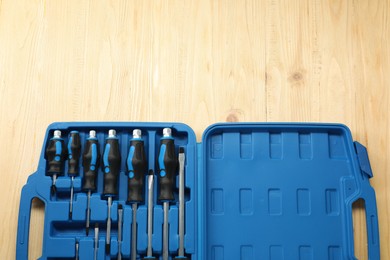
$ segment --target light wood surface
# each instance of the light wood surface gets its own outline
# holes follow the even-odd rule
[[[24,1],[2,0],[0,4],[0,122],[1,166],[0,253],[1,259],[14,259],[20,192],[29,175],[36,169],[46,127],[52,121],[177,121],[186,123],[194,129],[199,140],[204,129],[212,123],[230,121],[291,121],[338,122],[346,124],[351,128],[354,138],[367,147],[375,177],[370,182],[376,189],[380,229],[381,259],[390,259],[390,112],[390,1],[374,0],[330,1],[326,0],[278,1],[65,1]],[[41,213],[34,211],[30,248],[31,258],[40,256]],[[364,223],[362,211],[357,211],[354,228],[359,232]],[[366,253],[365,245],[356,248],[356,255],[363,260]],[[360,242],[364,241],[363,235],[355,238]],[[34,208],[43,208],[38,202]]]

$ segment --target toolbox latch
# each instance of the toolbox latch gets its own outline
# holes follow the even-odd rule
[[[373,177],[373,173],[372,170],[368,156],[367,150],[363,145],[356,141],[354,142],[356,153],[357,153],[358,161],[360,165],[360,167],[363,173],[367,175],[370,179],[371,178]]]

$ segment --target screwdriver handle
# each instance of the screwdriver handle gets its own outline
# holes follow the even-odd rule
[[[147,162],[145,152],[143,139],[140,137],[131,139],[130,147],[126,165],[128,174],[128,195],[127,202],[142,202],[144,199],[143,192],[144,180],[145,172],[147,168]]]
[[[160,147],[158,159],[159,177],[159,194],[158,199],[162,202],[169,201],[173,201],[174,199],[173,189],[175,184],[174,185],[175,174],[178,162],[177,158],[175,154],[175,150],[174,139],[170,136],[163,136],[160,142],[161,146]]]
[[[117,183],[120,169],[121,159],[119,144],[119,141],[115,134],[115,130],[109,130],[114,132],[113,134],[109,134],[108,138],[106,140],[105,147],[103,155],[103,161],[104,183],[104,189],[103,194],[106,196],[114,196],[118,194]]]
[[[48,170],[47,172],[52,175],[53,174],[62,174],[63,172],[64,167],[64,163],[66,159],[66,153],[67,155],[66,147],[64,143],[64,139],[59,136],[55,136],[49,140],[49,143],[46,150],[46,156],[48,163]]]
[[[98,170],[100,158],[100,156],[98,140],[96,137],[89,137],[86,142],[85,145],[83,156],[84,181],[83,186],[83,190],[89,191],[94,191],[97,189],[96,186],[96,181]]]
[[[70,176],[74,176],[79,175],[79,160],[81,153],[81,145],[80,136],[78,131],[72,131],[70,134],[68,144],[68,175]]]

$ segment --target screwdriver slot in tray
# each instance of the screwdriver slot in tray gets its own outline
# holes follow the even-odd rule
[[[75,238],[81,235],[85,229],[85,221],[75,221],[69,222],[57,221],[53,221],[51,224],[51,232],[50,232],[52,237],[70,237]],[[113,235],[117,229],[117,223],[113,222],[112,231]],[[99,222],[99,227],[104,228],[105,228],[105,224],[103,220],[100,224]]]

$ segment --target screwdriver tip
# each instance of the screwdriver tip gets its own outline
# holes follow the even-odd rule
[[[110,254],[110,244],[106,244],[105,248],[106,252],[106,253]]]
[[[72,219],[72,212],[69,212],[69,219]]]
[[[184,153],[184,148],[182,147],[179,148],[179,153]]]
[[[89,227],[86,227],[86,236],[90,235],[89,234]]]

